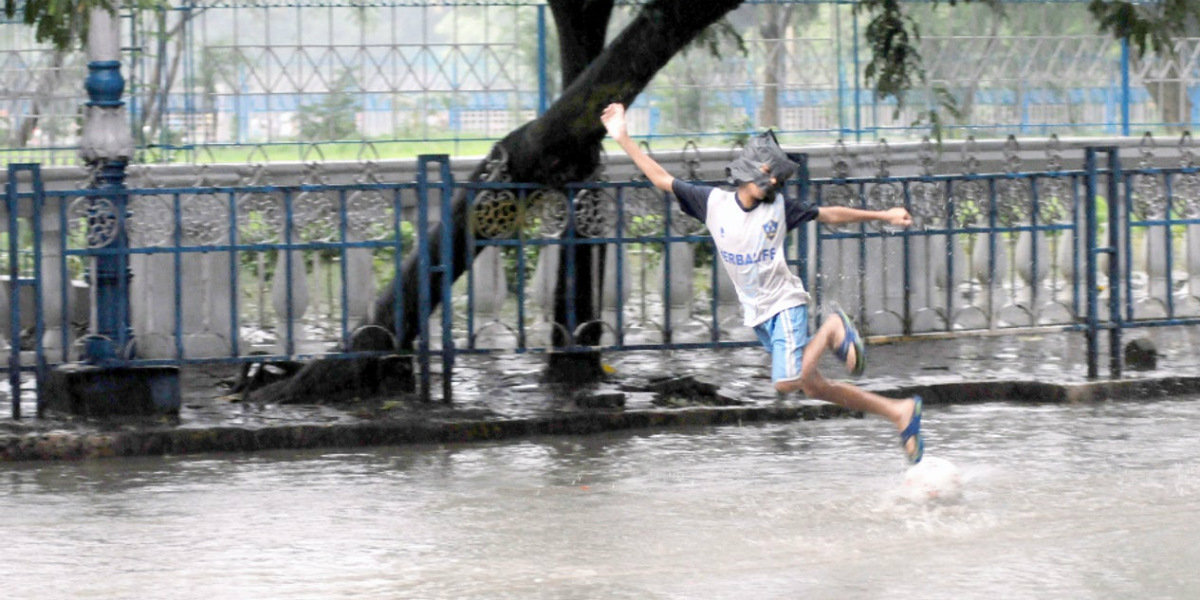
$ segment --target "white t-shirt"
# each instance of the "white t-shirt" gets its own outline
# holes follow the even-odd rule
[[[788,268],[784,246],[788,231],[817,218],[818,211],[815,206],[778,195],[774,203],[760,203],[750,210],[744,209],[737,200],[735,192],[675,179],[672,188],[684,212],[704,222],[713,238],[721,261],[734,284],[743,309],[745,326],[755,327],[785,309],[806,304],[810,298],[800,278]]]

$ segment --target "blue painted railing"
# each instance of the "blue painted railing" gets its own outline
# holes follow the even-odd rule
[[[103,365],[138,366],[265,362],[403,354],[415,359],[421,395],[432,397],[434,359],[441,362],[443,399],[451,399],[455,359],[459,355],[594,350],[609,352],[756,346],[756,342],[732,338],[719,317],[719,290],[724,284],[715,256],[700,268],[712,288],[707,309],[695,315],[709,330],[702,338],[678,338],[672,320],[672,243],[712,249],[707,233],[677,230],[672,198],[640,182],[596,182],[571,184],[561,191],[562,231],[543,235],[528,234],[534,217],[548,219],[553,211],[534,214],[533,197],[547,190],[529,184],[454,181],[446,156],[423,156],[414,182],[276,186],[133,188],[123,191],[132,207],[138,198],[157,197],[171,209],[169,244],[111,248],[107,243],[130,219],[112,214],[104,190],[44,190],[38,165],[9,164],[3,216],[8,235],[2,265],[9,278],[9,330],[6,368],[13,417],[19,419],[21,386],[41,383],[47,371],[65,360],[47,352],[42,338],[48,327],[59,325],[63,338],[55,344],[69,349],[71,323],[64,309],[61,323],[46,323],[44,273],[58,269],[62,299],[69,295],[71,261],[92,265],[113,256],[122,266],[138,255],[172,258],[174,356],[141,357],[134,344],[122,345]],[[1177,210],[1179,181],[1197,175],[1198,169],[1123,169],[1116,148],[1093,148],[1081,170],[987,174],[811,179],[803,175],[791,183],[791,193],[820,204],[873,208],[904,204],[919,219],[916,227],[895,231],[865,224],[839,229],[811,225],[795,232],[787,247],[787,259],[809,286],[816,305],[849,302],[869,336],[877,318],[902,324],[890,337],[975,334],[984,331],[1045,327],[1087,333],[1089,377],[1099,376],[1100,334],[1109,331],[1110,375],[1121,375],[1121,333],[1124,328],[1200,324],[1200,317],[1176,311],[1172,265],[1178,263],[1173,235],[1166,235],[1167,308],[1160,318],[1134,313],[1133,242],[1144,231],[1200,225],[1200,217]],[[412,348],[375,352],[349,352],[360,325],[347,312],[349,294],[375,292],[341,287],[341,310],[335,324],[337,347],[329,353],[306,352],[295,345],[292,269],[297,251],[324,251],[340,256],[340,278],[346,282],[347,254],[352,249],[391,254],[386,271],[397,291],[392,309],[399,316],[409,301],[419,303],[415,337],[400,318],[389,332],[397,341],[416,337]],[[601,325],[609,338],[595,345],[582,346],[576,253],[565,251],[565,342],[557,346],[531,337],[528,249],[615,248],[614,320]],[[996,295],[1005,293],[998,276],[1019,236],[1031,239],[1032,273],[1044,272],[1055,259],[1039,250],[1039,239],[1076,239],[1068,263],[1056,266],[1072,273],[1064,285],[1076,293],[1060,302],[1070,317],[1047,324],[1035,313],[1047,288],[1034,281],[1028,319],[1000,323]],[[196,253],[229,253],[229,352],[220,356],[190,356],[184,345],[184,279],[198,276],[184,271],[183,258]],[[465,318],[456,314],[454,252],[477,253],[495,247],[515,260],[515,312],[503,326],[512,333],[511,343],[488,347],[478,344],[474,269],[466,271]],[[239,342],[242,327],[239,254],[287,252],[283,272],[288,301],[277,332],[283,351],[258,355]],[[626,309],[626,249],[658,247],[663,255],[661,339],[629,339]],[[268,243],[239,239],[239,202],[250,195],[278,197],[282,210],[280,241]],[[217,198],[227,212],[228,238],[218,243],[184,243],[185,203],[201,194]],[[390,207],[390,236],[356,242],[347,232],[354,192],[378,193]],[[515,215],[497,232],[471,226],[464,246],[457,246],[451,228],[433,226],[444,216],[455,214],[454,196],[461,193],[472,216],[484,199]],[[298,230],[297,199],[308,192],[331,197],[337,233],[322,241],[303,240]],[[1161,218],[1135,214],[1136,177],[1163,177]],[[980,284],[959,275],[970,268],[960,246],[972,238],[987,260]],[[129,285],[138,285],[136,277],[118,285],[112,298],[96,310],[129,314]],[[21,289],[33,293],[32,343],[22,340]],[[417,260],[417,289],[401,288],[404,257],[414,253]],[[659,217],[652,230],[629,231],[633,207]],[[918,294],[931,269],[938,269],[945,284],[935,293]],[[402,224],[415,207],[415,238],[410,246],[403,243]],[[46,261],[42,249],[52,241],[64,248],[57,260]],[[1101,245],[1100,205],[1108,205],[1107,241]],[[964,325],[961,316],[973,312],[988,315],[982,325]],[[1044,218],[1042,208],[1054,202],[1064,205],[1055,219]],[[921,311],[937,314],[934,326],[917,327]],[[48,214],[65,224],[56,231],[42,232]],[[919,263],[920,248],[940,262]],[[71,223],[85,222],[84,241]],[[603,213],[599,230],[593,220],[596,206]],[[440,281],[440,298],[431,297],[434,281]],[[1100,272],[1101,256],[1108,256],[1107,272]],[[434,321],[435,304],[442,306],[439,323]],[[1102,296],[1101,276],[1111,282]],[[634,196],[653,200],[637,205]],[[83,347],[96,336],[83,336]]]

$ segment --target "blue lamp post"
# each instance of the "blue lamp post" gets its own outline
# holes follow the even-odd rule
[[[133,153],[133,140],[129,131],[127,111],[122,97],[125,81],[120,70],[120,24],[115,14],[103,9],[95,9],[90,15],[87,50],[89,61],[85,87],[88,94],[79,156],[93,169],[96,188],[105,192],[104,196],[93,202],[89,214],[89,218],[112,219],[118,224],[114,233],[109,239],[89,241],[113,252],[96,256],[92,283],[95,287],[96,316],[97,320],[95,330],[86,347],[86,360],[94,364],[100,364],[122,355],[132,340],[129,310],[129,290],[130,274],[127,254],[123,252],[128,243],[124,227],[127,209],[125,189],[126,166]]]
[[[125,226],[128,215],[128,196],[125,184],[126,167],[133,154],[133,144],[126,107],[122,99],[125,83],[120,71],[120,23],[115,12],[96,8],[90,14],[87,50],[89,62],[85,86],[88,96],[79,155],[93,169],[95,187],[104,193],[92,198],[87,218],[116,224],[109,235],[88,240],[89,247],[104,250],[95,256],[92,271],[96,322],[84,350],[86,364],[65,364],[49,372],[46,394],[46,408],[90,416],[145,414],[178,414],[181,396],[178,367],[131,366],[122,362],[133,357],[133,337],[129,307],[131,275]]]

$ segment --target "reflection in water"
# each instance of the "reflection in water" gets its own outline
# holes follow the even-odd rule
[[[1200,545],[1200,426],[1200,403],[1196,400],[1086,407],[989,405],[929,409],[929,453],[955,461],[966,477],[966,501],[953,507],[909,506],[899,496],[904,464],[893,433],[881,420],[839,420],[537,439],[485,445],[391,448],[349,453],[320,452],[8,465],[0,473],[0,509],[7,555],[0,568],[5,598],[126,598],[154,596],[185,599],[254,598],[853,598],[916,595],[922,598],[1070,598],[1200,597]]]

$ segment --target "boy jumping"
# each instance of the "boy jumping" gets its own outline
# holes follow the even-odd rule
[[[798,166],[787,157],[770,131],[753,137],[742,152],[727,168],[736,192],[679,180],[643,152],[628,135],[624,106],[617,103],[607,106],[600,117],[607,131],[657,189],[675,194],[684,212],[706,224],[742,304],[745,325],[751,327],[772,357],[772,380],[779,393],[801,391],[810,397],[886,418],[900,430],[901,444],[910,463],[920,462],[925,444],[920,432],[921,396],[894,400],[861,389],[851,384],[829,381],[818,371],[818,361],[824,352],[831,349],[853,375],[861,374],[865,366],[865,347],[851,320],[842,310],[827,317],[812,336],[808,337],[808,295],[801,280],[786,265],[784,243],[787,232],[810,220],[833,225],[879,220],[895,226],[911,226],[911,216],[902,206],[876,212],[845,207],[816,207],[785,196],[781,191]]]

